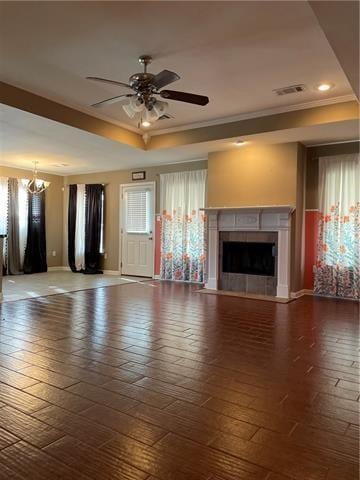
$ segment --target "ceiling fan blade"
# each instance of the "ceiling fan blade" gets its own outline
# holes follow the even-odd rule
[[[86,77],[86,79],[101,82],[111,84],[128,88],[131,88],[131,86],[125,83],[112,80],[98,77],[94,77],[90,76],[91,77]]]
[[[162,90],[159,95],[163,98],[194,104],[204,106],[208,104],[210,99],[206,96],[198,95],[190,93],[176,91],[170,90]]]
[[[96,108],[101,107],[105,105],[108,105],[116,103],[120,101],[121,101],[122,98],[126,97],[130,97],[133,95],[131,94],[124,94],[122,95],[113,97],[96,103],[91,105],[91,106]]]
[[[164,70],[155,75],[154,77],[151,81],[151,84],[155,86],[158,90],[159,89],[163,87],[180,79],[180,76],[178,75],[174,72],[168,70]]]

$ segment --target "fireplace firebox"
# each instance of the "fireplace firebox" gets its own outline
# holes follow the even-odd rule
[[[277,254],[277,233],[273,232],[219,232],[219,270],[220,274],[219,283],[219,288],[225,290],[264,295],[276,296],[277,276],[277,270],[276,266]]]
[[[223,245],[222,271],[229,273],[239,273],[251,275],[259,275],[274,276],[275,272],[275,243],[251,242],[229,242],[225,241]]]

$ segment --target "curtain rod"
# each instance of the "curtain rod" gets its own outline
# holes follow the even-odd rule
[[[67,187],[71,185],[77,185],[76,183],[74,184],[64,184],[64,187]],[[106,186],[110,184],[108,183],[101,183],[102,186]],[[95,183],[85,184],[86,185],[94,185],[99,183],[93,182]]]

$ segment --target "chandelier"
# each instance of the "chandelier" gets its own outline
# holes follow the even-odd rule
[[[161,117],[165,114],[168,104],[167,102],[156,100],[153,96],[141,95],[132,95],[128,101],[121,106],[129,118],[133,119],[138,117],[139,121],[139,127],[141,126],[147,128],[149,127]]]
[[[31,194],[39,194],[49,187],[50,184],[51,183],[38,178],[37,166],[38,162],[36,160],[34,163],[34,167],[33,176],[31,180],[30,180],[26,183],[26,187],[27,191]]]

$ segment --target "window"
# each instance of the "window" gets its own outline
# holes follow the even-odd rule
[[[327,295],[333,295],[350,298],[360,299],[360,242],[359,233],[360,211],[360,154],[350,154],[319,158],[319,174],[320,208],[317,261],[315,275],[315,292]]]
[[[19,229],[19,239],[20,261],[20,265],[23,266],[25,247],[26,247],[28,223],[28,193],[26,187],[29,179],[18,179],[18,207]],[[9,190],[8,186],[9,178],[7,177],[0,177],[0,234],[7,234],[8,228],[8,210]],[[6,262],[7,256],[7,242],[5,238],[4,245],[4,262]]]
[[[145,190],[135,189],[126,191],[126,233],[135,233],[144,234],[150,232],[150,190]]]
[[[0,177],[0,234],[6,234],[7,232],[7,222],[8,202],[8,178],[6,177]]]
[[[165,280],[176,280],[196,282],[203,282],[205,262],[205,217],[202,209],[205,205],[207,170],[197,170],[186,172],[177,172],[160,175],[160,209],[162,213],[161,226],[161,278]]]
[[[26,245],[27,240],[28,220],[28,193],[26,187],[23,182],[19,182],[18,187],[19,209],[19,239],[20,257],[20,261],[21,265],[23,264]]]

